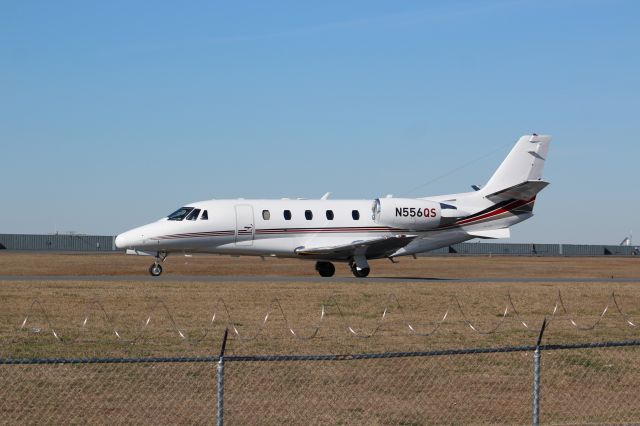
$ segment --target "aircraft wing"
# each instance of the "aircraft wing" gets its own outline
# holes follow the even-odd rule
[[[522,183],[521,183],[499,191],[493,193],[486,196],[487,199],[496,202],[516,199],[519,200],[528,200],[532,198],[550,183],[543,181],[527,181]]]
[[[300,247],[295,250],[296,254],[303,256],[311,256],[324,257],[334,259],[347,259],[356,255],[361,255],[370,258],[378,258],[390,255],[410,242],[418,236],[416,235],[398,235],[396,236],[387,236],[364,240],[357,240],[347,243],[328,246],[306,246]]]

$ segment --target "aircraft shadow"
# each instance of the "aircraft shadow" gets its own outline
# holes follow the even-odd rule
[[[403,277],[393,276],[395,277],[387,276],[377,276],[375,277],[371,277],[373,278],[393,280],[397,280],[401,281],[405,280],[426,281],[458,281],[458,279],[456,278],[449,278],[427,277]]]

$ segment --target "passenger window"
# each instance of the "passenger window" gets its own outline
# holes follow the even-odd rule
[[[269,220],[270,218],[270,214],[269,210],[263,210],[262,212],[262,216],[264,220]]]
[[[329,220],[333,220],[334,218],[334,214],[332,210],[327,210],[326,213],[326,218]]]
[[[305,218],[308,220],[312,220],[313,216],[312,211],[310,210],[305,210]]]
[[[200,218],[202,220],[208,220],[208,214],[207,210],[204,210],[202,213],[202,214]]]
[[[352,216],[353,220],[359,220],[360,216],[359,211],[357,210],[352,210]]]
[[[284,214],[283,212],[284,218],[286,220],[291,220],[292,216],[291,211],[289,210],[284,210]]]
[[[186,218],[186,220],[190,220],[194,221],[197,220],[199,214],[201,210],[199,209],[194,209]]]

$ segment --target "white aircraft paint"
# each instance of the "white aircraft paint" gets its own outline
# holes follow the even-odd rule
[[[115,244],[129,253],[151,255],[157,258],[148,270],[155,276],[162,274],[161,262],[171,253],[208,253],[299,258],[316,260],[316,270],[323,276],[332,276],[336,270],[331,262],[347,262],[355,276],[364,277],[370,272],[367,259],[390,258],[424,252],[477,238],[509,238],[509,227],[532,217],[537,194],[549,184],[541,179],[551,137],[533,134],[522,136],[485,186],[471,192],[412,199],[387,197],[374,200],[331,200],[328,193],[319,200],[211,200],[192,203],[161,220],[124,232],[116,237]]]

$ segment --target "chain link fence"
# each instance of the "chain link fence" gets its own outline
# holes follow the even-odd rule
[[[640,396],[638,389],[640,382],[640,352],[638,346],[611,348],[604,347],[596,348],[583,348],[547,351],[542,353],[541,372],[541,381],[540,422],[546,424],[640,424]]]
[[[215,408],[210,404],[215,397],[216,380],[213,360],[150,359],[146,360],[136,359],[88,360],[59,359],[51,360],[4,361],[0,368],[0,424],[12,425],[22,424],[211,424],[215,418]]]
[[[306,358],[301,360],[283,362],[279,360],[229,363],[225,385],[225,419],[233,420],[235,424],[377,424],[399,425],[440,424],[483,422],[488,423],[526,423],[530,415],[530,361],[524,353],[492,353],[458,356],[415,356],[384,358],[365,356],[357,359],[331,360]],[[242,389],[250,389],[248,395]]]
[[[356,424],[379,425],[468,424],[560,424],[640,423],[640,395],[637,391],[640,380],[640,340],[588,344],[528,346],[419,352],[346,355],[256,356],[234,356],[185,358],[44,359],[0,360],[0,424],[266,424]],[[536,376],[535,359],[540,360]]]

